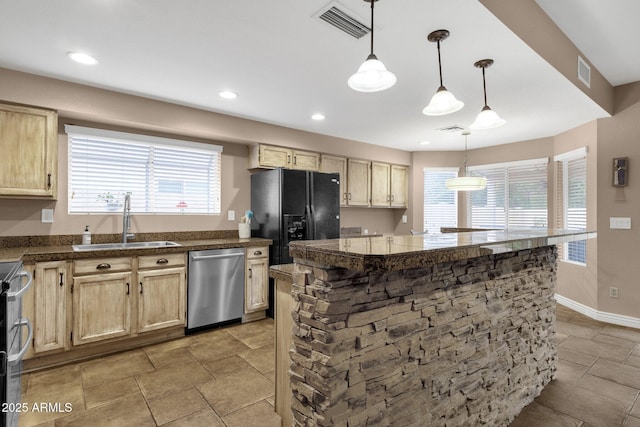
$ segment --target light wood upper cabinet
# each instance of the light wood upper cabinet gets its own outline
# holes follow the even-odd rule
[[[347,204],[351,206],[369,206],[370,202],[371,174],[371,162],[363,160],[348,159],[347,176]]]
[[[186,321],[186,271],[184,254],[170,254],[165,256],[145,256],[139,258],[138,283],[138,332],[145,332],[173,326],[184,326]]]
[[[35,309],[32,317],[34,326],[34,349],[36,353],[67,348],[68,344],[66,299],[70,284],[68,280],[68,264],[65,260],[48,262],[36,263],[34,273],[34,299]]]
[[[347,158],[322,154],[321,159],[321,166],[320,171],[327,173],[339,173],[340,177],[340,205],[343,206],[347,205]]]
[[[279,167],[291,169],[318,171],[320,167],[320,154],[313,152],[292,149],[283,147],[260,144],[261,145],[250,147],[250,154],[249,158],[250,168],[275,168]]]
[[[391,196],[390,205],[391,207],[406,208],[408,205],[408,166],[391,165],[391,184],[390,182],[391,190]]]
[[[57,170],[57,112],[50,110],[6,104],[0,104],[0,145],[2,149],[2,156],[0,160],[0,197],[9,198],[56,198]]]
[[[269,265],[268,252],[268,247],[260,247],[256,248],[247,248],[246,253],[245,290],[245,305],[244,310],[245,314],[267,309],[269,307],[268,290],[268,269]]]
[[[390,196],[391,182],[390,175],[391,165],[386,163],[372,162],[371,165],[371,206],[378,207],[388,207],[390,203]]]

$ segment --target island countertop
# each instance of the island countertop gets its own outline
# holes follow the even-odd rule
[[[404,235],[384,237],[373,237],[345,238],[325,240],[290,242],[290,253],[293,258],[304,259],[326,265],[366,272],[375,272],[394,271],[415,268],[430,264],[459,260],[494,254],[503,253],[588,239],[597,237],[596,231],[584,231],[553,229],[505,229],[468,232],[426,234],[422,235]]]

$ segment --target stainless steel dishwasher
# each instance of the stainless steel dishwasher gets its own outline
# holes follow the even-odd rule
[[[234,322],[242,318],[244,304],[245,252],[243,248],[194,251],[189,252],[188,272],[187,333],[202,329]]]

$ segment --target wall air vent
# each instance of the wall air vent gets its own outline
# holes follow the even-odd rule
[[[443,132],[451,133],[454,132],[458,133],[463,131],[465,128],[459,125],[453,124],[455,125],[451,125],[436,129],[437,130]]]
[[[354,38],[359,39],[367,34],[371,31],[368,25],[361,22],[361,18],[357,18],[346,11],[348,9],[336,2],[332,2],[326,7],[321,10],[317,17]]]
[[[577,69],[578,79],[583,82],[586,86],[590,88],[590,78],[591,68],[587,63],[582,57],[578,56],[578,67]]]

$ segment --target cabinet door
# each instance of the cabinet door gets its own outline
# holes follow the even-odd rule
[[[320,166],[320,156],[318,153],[302,151],[294,150],[292,152],[292,158],[293,158],[291,167],[294,169],[314,171],[318,171]]]
[[[408,166],[391,165],[391,207],[398,207],[403,208],[407,207],[408,197]]]
[[[79,345],[111,338],[128,335],[131,331],[131,313],[130,294],[135,291],[131,286],[131,272],[120,272],[91,275],[82,277],[74,277],[73,282],[73,345]]]
[[[292,161],[292,154],[291,150],[281,147],[264,145],[260,145],[259,150],[259,165],[263,167],[278,167],[289,168]]]
[[[68,286],[67,279],[67,264],[64,260],[51,262],[37,263],[35,269],[34,296],[35,300],[34,327],[34,349],[36,353],[65,348],[66,338],[66,291]]]
[[[348,165],[347,172],[348,176],[347,183],[348,188],[347,195],[347,204],[351,206],[369,206],[370,192],[370,181],[371,177],[370,170],[370,162],[362,160],[348,159]]]
[[[347,204],[347,159],[344,157],[331,156],[327,155],[322,155],[321,160],[321,172],[330,173],[340,173],[340,190],[341,198],[340,205],[343,206]]]
[[[0,145],[2,149],[2,157],[0,161],[0,196],[11,197],[41,197],[56,198],[57,158],[57,113],[53,111],[12,105],[0,104]]]
[[[372,162],[371,167],[371,206],[382,207],[388,207],[390,203],[390,164],[376,162]]]
[[[185,326],[186,288],[186,267],[176,267],[163,269],[143,271],[138,271],[138,332],[145,332],[175,326]]]
[[[249,313],[260,310],[264,310],[268,308],[268,257],[247,259],[246,263],[245,282],[245,313]]]

